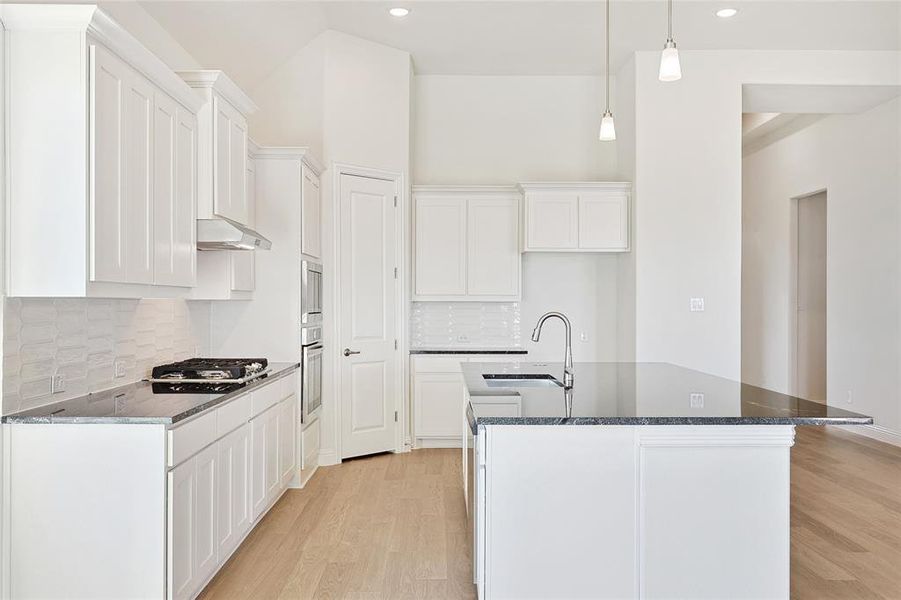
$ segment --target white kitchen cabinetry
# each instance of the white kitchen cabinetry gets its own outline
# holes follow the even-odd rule
[[[197,253],[198,267],[197,285],[191,296],[196,299],[215,300],[251,300],[255,289],[257,250],[205,250]],[[249,151],[245,164],[245,174],[244,179],[247,214],[246,224],[251,227],[255,227],[256,198],[255,153],[257,146],[251,141],[248,146]]]
[[[524,230],[523,251],[558,252],[627,252],[630,248],[630,206],[631,184],[624,182],[587,182],[583,183],[520,183],[524,199]]]
[[[294,476],[297,463],[297,428],[299,421],[297,409],[298,404],[296,396],[291,396],[279,404],[278,427],[278,468],[280,485],[284,487],[290,483]]]
[[[301,249],[302,253],[308,256],[321,259],[322,255],[321,240],[321,191],[319,174],[320,170],[313,169],[307,163],[302,166],[302,226]]]
[[[520,194],[512,187],[495,187],[417,186],[414,191],[414,300],[463,301],[507,301],[520,299],[521,262],[519,248],[519,219]]]
[[[183,297],[193,282],[194,241],[193,224],[195,167],[193,119],[201,103],[189,87],[156,57],[93,5],[52,6],[0,4],[0,17],[6,30],[6,85],[9,113],[16,115],[8,123],[8,292],[10,296],[81,297]],[[177,123],[189,124],[187,130],[177,128]]]
[[[245,225],[249,225],[249,209],[245,183],[249,142],[246,117],[256,111],[256,105],[224,72],[216,70],[182,71],[178,73],[190,87],[194,88],[202,101],[202,106],[198,112],[199,143],[198,218],[205,219],[224,217]]]
[[[246,423],[218,442],[219,462],[219,475],[218,484],[219,496],[218,551],[222,563],[237,548],[238,544],[251,525],[250,496],[251,458],[250,433],[250,424]]]
[[[462,372],[462,363],[475,362],[515,363],[525,359],[526,355],[487,355],[462,354],[458,355],[412,355],[411,360],[414,436],[417,447],[459,447],[464,439],[463,418],[467,394]],[[512,396],[506,399],[510,405],[518,405],[520,398]],[[502,410],[511,412],[510,406],[504,406]]]

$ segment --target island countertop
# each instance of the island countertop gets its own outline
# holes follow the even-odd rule
[[[268,375],[221,393],[165,393],[154,389],[154,384],[144,381],[94,393],[3,416],[2,422],[12,424],[174,424],[224,403],[284,376],[298,368],[300,363],[270,363]]]
[[[872,424],[871,417],[666,363],[578,363],[574,365],[574,384],[569,391],[558,385],[533,387],[527,383],[485,380],[485,374],[526,375],[550,374],[561,383],[563,379],[563,363],[463,363],[462,370],[471,401],[466,411],[472,430],[484,425],[834,425]],[[508,405],[515,405],[515,416],[482,416],[472,405],[490,401],[500,398]]]

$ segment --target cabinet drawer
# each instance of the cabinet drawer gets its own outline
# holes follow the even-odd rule
[[[462,371],[460,363],[469,361],[465,355],[445,355],[437,356],[415,355],[412,361],[413,373],[459,373]]]
[[[282,387],[281,395],[281,399],[287,398],[293,395],[298,395],[298,385],[297,372],[296,370],[283,378],[279,383]]]
[[[255,417],[280,401],[283,397],[283,382],[279,380],[255,389],[251,394],[252,400],[252,407],[251,414]]]
[[[217,411],[213,410],[191,421],[168,431],[168,451],[167,463],[170,468],[179,464],[213,442],[217,439]]]
[[[246,394],[224,405],[218,409],[218,423],[217,425],[218,437],[222,437],[248,422],[251,417],[251,394]]]

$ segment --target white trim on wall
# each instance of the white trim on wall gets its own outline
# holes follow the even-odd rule
[[[899,447],[901,447],[901,434],[885,427],[874,424],[872,425],[858,425],[836,426],[837,428],[850,433],[879,441]]]
[[[397,198],[396,225],[397,236],[395,248],[396,264],[401,265],[396,282],[396,337],[398,341],[397,358],[396,389],[399,393],[395,399],[395,409],[398,413],[398,424],[395,428],[395,452],[409,451],[409,445],[406,440],[409,427],[409,359],[408,325],[409,319],[409,263],[407,259],[409,248],[408,218],[409,204],[406,179],[403,173],[355,165],[332,162],[332,203],[334,214],[332,221],[332,232],[334,264],[331,286],[333,291],[334,306],[332,322],[326,325],[335,341],[341,340],[340,307],[340,258],[341,236],[340,180],[342,175],[349,175],[389,181],[393,181]],[[326,350],[330,358],[333,380],[334,420],[332,424],[336,448],[320,451],[320,464],[337,464],[341,462],[341,399],[340,352],[336,344]]]

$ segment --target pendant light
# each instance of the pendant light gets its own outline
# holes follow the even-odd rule
[[[612,141],[616,139],[614,121],[612,113],[610,110],[610,28],[610,0],[606,0],[606,29],[605,70],[606,107],[601,120],[599,135],[599,140],[604,141]]]
[[[662,52],[659,70],[659,80],[663,82],[670,82],[680,80],[682,75],[678,51],[673,38],[672,28],[673,0],[667,0],[668,20],[668,30],[667,39]]]

